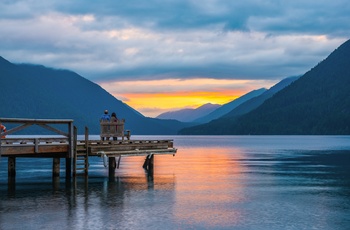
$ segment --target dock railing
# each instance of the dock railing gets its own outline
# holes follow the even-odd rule
[[[74,143],[76,142],[73,131],[73,120],[69,119],[36,119],[14,118],[0,118],[0,122],[5,125],[10,124],[19,124],[16,126],[8,129],[0,134],[0,158],[4,153],[8,158],[8,172],[9,178],[16,176],[16,156],[29,156],[36,157],[43,156],[43,154],[51,153],[53,158],[53,177],[58,177],[59,175],[60,156],[55,154],[56,151],[61,154],[63,153],[66,160],[66,178],[71,178],[71,162],[74,155]],[[64,137],[44,139],[46,138],[19,138],[5,137],[7,136],[32,126],[36,125]],[[52,126],[57,124],[66,125],[67,129],[68,130],[64,131]]]
[[[60,159],[65,157],[66,165],[66,179],[71,178],[72,170],[72,163],[74,163],[73,168],[73,173],[74,177],[83,172],[84,176],[88,176],[89,158],[94,156],[108,158],[109,176],[110,178],[114,177],[116,168],[119,168],[120,161],[122,156],[147,156],[143,167],[148,171],[149,175],[153,174],[153,161],[154,155],[163,154],[170,154],[175,155],[177,151],[174,147],[173,140],[130,140],[130,132],[124,132],[124,120],[114,123],[107,123],[101,124],[101,129],[106,128],[104,132],[109,138],[121,135],[123,139],[119,141],[115,139],[107,141],[101,140],[89,140],[89,135],[88,128],[85,126],[85,140],[78,140],[77,135],[77,129],[73,125],[73,120],[51,119],[32,119],[10,118],[0,118],[0,122],[6,126],[8,125],[7,131],[1,131],[0,150],[0,156],[8,157],[8,173],[9,179],[15,178],[16,172],[16,157],[53,158],[53,178],[58,178],[60,174]],[[34,125],[36,125],[60,135],[51,136],[29,135],[10,135]],[[124,140],[125,135],[128,140]],[[115,162],[118,157],[118,163]],[[17,126],[12,124],[18,124]]]
[[[129,141],[130,139],[130,135],[131,135],[129,130],[124,130],[125,119],[122,119],[115,122],[105,121],[101,121],[100,124],[100,134],[101,140],[109,140],[109,138],[116,138],[121,137],[123,141],[125,136]]]
[[[3,124],[13,123],[18,125],[12,128],[7,130],[6,132],[2,132],[0,136],[1,139],[0,144],[0,157],[2,153],[2,149],[1,146],[3,142],[9,144],[17,142],[31,142],[35,145],[35,149],[38,150],[38,147],[43,140],[47,143],[52,142],[64,143],[62,142],[64,141],[68,142],[68,146],[69,146],[66,158],[71,158],[73,155],[73,120],[69,119],[36,119],[14,118],[0,118],[0,122]],[[34,126],[32,125],[37,125],[45,129],[53,132],[64,137],[50,138],[47,139],[43,138],[8,138],[5,136],[13,134],[29,127]],[[67,125],[67,131],[64,131],[52,126],[55,124],[60,124]]]

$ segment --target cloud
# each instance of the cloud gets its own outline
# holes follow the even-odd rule
[[[339,28],[348,36],[350,34],[343,28],[349,28],[350,26],[342,23],[349,18],[348,13],[350,9],[350,5],[347,0],[339,0],[331,1],[323,0],[311,1],[297,0],[293,1],[273,0],[254,0],[238,1],[216,0],[205,0],[201,1],[193,0],[151,0],[147,1],[133,0],[126,0],[116,1],[112,0],[96,1],[91,1],[87,4],[85,0],[80,0],[72,1],[55,1],[55,10],[69,14],[93,14],[100,18],[105,18],[105,16],[122,18],[130,25],[137,27],[165,30],[179,30],[205,28],[218,25],[228,30],[246,31],[247,30],[263,32],[267,30],[278,34],[287,31],[299,34],[309,30],[323,35],[325,26],[329,29],[335,26]],[[337,33],[337,28],[332,31],[328,31]]]
[[[25,62],[44,65],[52,67],[70,69],[94,81],[178,78],[257,79],[280,79],[286,76],[302,74],[319,62],[349,37],[350,33],[349,15],[350,7],[347,0],[326,1],[322,0],[312,1],[252,0],[242,1],[208,0],[199,1],[191,0],[151,0],[147,1],[133,0],[117,1],[111,0],[99,1],[65,0],[57,1],[20,0],[16,1],[1,1],[0,6],[0,49],[1,55],[13,62]]]
[[[236,92],[238,91],[247,90],[246,84],[250,86],[249,90],[255,89],[264,84],[267,87],[273,85],[277,81],[259,80],[245,80],[215,79],[201,78],[199,79],[173,79],[151,80],[117,81],[98,82],[103,88],[107,89],[107,91],[113,94],[142,94],[146,93],[150,94],[154,93],[155,94],[163,93],[164,94],[169,93],[176,94],[186,92],[204,92],[215,93],[219,92],[228,91]],[[239,95],[242,93],[237,93],[239,94],[233,96]]]
[[[249,19],[249,23],[250,27],[257,31],[263,31],[274,34],[293,34],[326,35],[330,37],[338,36],[349,37],[349,33],[350,25],[345,23],[349,18],[345,15],[350,9],[350,4],[347,2],[342,0],[330,1],[320,0],[322,1],[304,1],[299,0],[295,1],[276,1],[284,5],[280,4],[278,9],[280,13],[273,15],[265,15],[265,17],[254,16]]]

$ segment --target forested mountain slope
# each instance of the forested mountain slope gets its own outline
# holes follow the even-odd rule
[[[290,85],[278,92],[256,109],[248,113],[237,118],[233,117],[223,118],[216,120],[205,125],[185,129],[180,132],[182,134],[346,134],[350,134],[350,40],[348,40],[333,52],[324,60]]]
[[[91,134],[99,134],[99,118],[105,109],[116,112],[118,117],[126,119],[126,129],[130,129],[133,134],[175,134],[179,128],[187,125],[180,122],[154,119],[145,117],[141,114],[121,101],[117,99],[98,85],[71,71],[53,69],[42,66],[25,64],[12,64],[0,56],[0,68],[1,90],[0,105],[1,103],[0,117],[15,118],[58,119],[74,119],[74,124],[78,127],[78,131],[82,133],[85,126],[89,127]]]
[[[282,80],[268,90],[266,91],[262,94],[247,101],[238,106],[234,109],[222,117],[234,117],[242,115],[247,113],[255,109],[265,102],[266,100],[270,98],[276,93],[284,88],[289,85],[297,79],[299,78],[297,77],[289,77]]]
[[[194,122],[199,123],[206,123],[213,120],[225,115],[225,114],[229,113],[229,112],[245,102],[264,93],[267,89],[263,88],[262,88],[255,90],[251,91],[240,97],[230,102],[223,105],[219,108],[210,113],[209,114],[195,120]]]

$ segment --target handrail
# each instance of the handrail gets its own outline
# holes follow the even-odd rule
[[[12,123],[28,123],[26,122],[38,124],[41,123],[45,123],[60,124],[64,124],[69,123],[74,121],[71,119],[37,119],[19,118],[1,118],[0,116],[0,120],[1,122]]]
[[[8,130],[7,131],[0,134],[0,139],[2,140],[7,138],[2,138],[2,136],[4,136],[17,132],[33,125],[37,125],[43,128],[51,131],[68,138],[69,149],[67,154],[70,159],[73,155],[73,121],[72,119],[38,119],[18,118],[0,118],[0,122],[3,123],[17,123],[21,124],[17,126]],[[66,124],[68,127],[68,132],[65,132],[49,125],[47,124]],[[1,156],[1,142],[3,141],[0,141],[0,158]]]
[[[68,138],[66,137],[40,137],[32,136],[34,137],[27,136],[25,137],[14,137],[3,139],[2,140],[2,144],[18,144],[33,143],[36,141],[44,143],[68,143]]]
[[[69,125],[73,123],[73,120],[69,119],[34,119],[14,118],[0,118],[0,122],[3,123],[23,123],[23,124],[6,131],[6,132],[0,134],[4,135],[8,135],[24,129],[28,127],[33,125],[37,125],[43,127],[43,128],[51,131],[64,136],[69,136],[69,133],[64,132],[56,128],[52,127],[46,124],[67,124]]]

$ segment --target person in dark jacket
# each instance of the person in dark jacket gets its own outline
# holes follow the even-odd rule
[[[113,122],[117,122],[118,120],[115,112],[114,111],[111,115],[111,117],[110,121]],[[115,129],[116,127],[115,131],[117,132],[117,130],[118,126],[116,124],[116,126]],[[113,137],[113,140],[117,140],[117,137]]]

